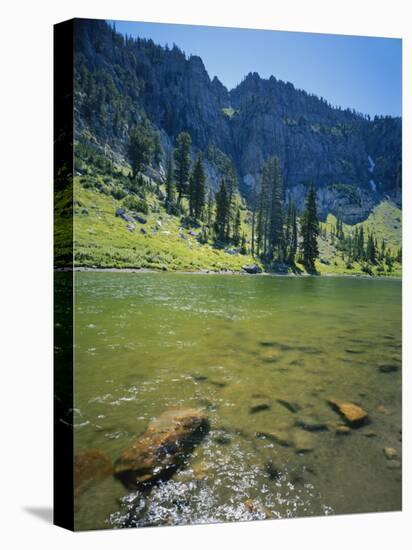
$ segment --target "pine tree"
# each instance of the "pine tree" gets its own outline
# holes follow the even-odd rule
[[[258,252],[265,260],[270,261],[277,257],[280,257],[283,247],[283,194],[279,163],[277,156],[272,156],[267,160],[262,169],[262,173],[259,200],[257,220],[257,244]]]
[[[319,223],[316,204],[316,193],[313,184],[310,188],[306,198],[304,211],[301,218],[301,230],[302,238],[301,249],[303,257],[303,262],[307,269],[311,270],[315,270],[315,261],[319,254],[317,239],[319,232]]]
[[[169,156],[167,165],[166,182],[166,207],[169,212],[173,209],[174,204],[175,200],[175,186],[173,180],[174,169],[173,166],[173,160],[172,156]]]
[[[264,191],[262,183],[261,184],[259,196],[257,216],[256,231],[256,245],[258,255],[263,255],[264,228]]]
[[[376,250],[375,241],[373,236],[374,235],[370,233],[368,236],[366,251],[366,259],[370,262],[374,264],[376,263]]]
[[[381,243],[381,247],[379,256],[379,260],[382,261],[383,261],[386,255],[386,243],[384,239],[383,239]]]
[[[241,225],[240,208],[238,207],[236,211],[236,215],[234,224],[233,237],[233,245],[238,246],[240,242],[241,236]]]
[[[199,154],[194,164],[189,180],[189,202],[190,214],[196,222],[200,219],[203,209],[205,201],[205,183],[206,179],[201,154]]]
[[[255,244],[256,214],[257,202],[256,191],[254,187],[252,191],[251,202],[252,214],[251,235],[251,253],[252,257],[254,257],[255,251]]]
[[[215,229],[216,237],[217,241],[224,243],[227,241],[227,235],[226,231],[227,227],[227,222],[229,207],[228,197],[224,179],[222,180],[221,185],[219,190],[216,194],[216,212]]]
[[[284,257],[287,258],[288,256],[288,252],[290,247],[292,230],[292,216],[291,203],[289,200],[288,205],[286,219],[285,229],[284,234]]]
[[[144,165],[150,164],[154,153],[154,134],[147,117],[143,116],[141,122],[132,128],[129,134],[128,149],[127,147],[128,154],[132,169],[132,177],[135,178],[142,169]]]
[[[177,147],[174,152],[175,172],[175,178],[178,195],[178,200],[180,204],[182,196],[186,195],[188,190],[188,181],[190,170],[190,158],[191,136],[186,132],[181,132],[177,137],[176,144],[177,142]]]
[[[357,259],[359,260],[363,260],[365,255],[364,246],[365,248],[364,239],[364,233],[363,226],[361,226],[358,235],[357,254]]]
[[[241,240],[240,253],[244,255],[248,254],[247,253],[246,238],[246,237],[244,232],[243,231]]]
[[[271,260],[276,256],[280,258],[280,254],[283,248],[283,193],[279,162],[278,158],[275,156],[270,159],[269,167],[271,180],[271,203],[268,246],[268,255]]]
[[[212,193],[210,190],[208,194],[207,208],[206,219],[206,223],[209,229],[211,229],[213,224],[213,206],[214,202]]]
[[[294,203],[291,203],[291,233],[290,238],[288,258],[288,262],[293,265],[295,261],[297,251],[298,241],[297,216],[296,211],[296,207]]]
[[[162,160],[163,156],[163,150],[160,139],[160,136],[158,132],[154,132],[153,137],[154,144],[153,159],[155,166],[159,166]]]

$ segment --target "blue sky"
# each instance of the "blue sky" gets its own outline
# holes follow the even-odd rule
[[[234,87],[250,72],[258,72],[263,79],[273,75],[279,79],[292,82],[296,87],[323,97],[333,105],[354,108],[358,111],[373,116],[377,114],[400,116],[402,108],[402,51],[401,40],[397,39],[287,32],[169,24],[116,21],[116,30],[135,37],[150,38],[156,43],[163,45],[176,43],[187,55],[193,54],[201,57],[211,78],[216,75],[223,84],[230,89]]]

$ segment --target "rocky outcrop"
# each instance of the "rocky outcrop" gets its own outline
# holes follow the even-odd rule
[[[211,143],[228,157],[236,169],[242,192],[247,196],[258,183],[263,162],[274,153],[279,157],[286,191],[302,206],[309,183],[316,186],[321,216],[331,211],[348,223],[354,223],[366,218],[373,206],[388,197],[399,204],[401,200],[401,119],[394,117],[376,117],[372,120],[352,110],[333,107],[324,99],[295,88],[292,84],[274,78],[264,79],[252,72],[234,89],[230,91],[215,77],[211,80],[201,59],[197,56],[187,57],[178,47],[164,48],[148,40],[126,40],[103,21],[77,20],[75,47],[75,99],[76,139],[84,139],[85,134],[93,136],[92,144],[114,158],[125,156],[129,127],[138,121],[143,109],[158,132],[166,156],[170,154],[179,131],[187,131],[192,135],[193,153],[200,150],[205,153],[206,166],[212,188],[216,188],[222,176],[220,162],[208,159],[207,151]],[[162,164],[158,170],[162,181]]]
[[[118,207],[115,212],[115,216],[121,218],[127,222],[133,222],[133,218],[127,214],[125,209],[121,207]]]
[[[168,479],[183,465],[194,448],[205,436],[208,432],[210,427],[208,419],[203,412],[192,409],[185,410],[173,410],[167,411],[151,422],[144,433],[139,437],[127,448],[123,452],[115,463],[114,474],[119,479],[129,488],[148,489],[160,480]]]

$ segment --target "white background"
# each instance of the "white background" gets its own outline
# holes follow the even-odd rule
[[[0,494],[0,539],[3,548],[37,547],[90,549],[92,544],[102,550],[122,545],[173,548],[200,548],[226,547],[251,548],[256,545],[280,548],[353,549],[367,548],[380,549],[411,547],[407,544],[408,524],[412,520],[410,475],[406,468],[410,447],[410,376],[406,373],[410,366],[410,346],[404,338],[404,511],[400,513],[377,514],[208,526],[96,532],[73,534],[51,525],[52,481],[52,25],[64,19],[81,17],[187,23],[302,31],[404,37],[404,210],[406,219],[404,225],[404,334],[410,333],[410,293],[405,282],[410,280],[411,253],[406,238],[410,236],[410,164],[405,152],[410,152],[411,108],[411,22],[407,0],[356,0],[285,0],[281,2],[257,0],[243,4],[238,0],[202,1],[156,0],[144,1],[109,0],[27,1],[11,0],[2,4],[1,45],[0,127],[1,131],[0,256],[1,371]]]

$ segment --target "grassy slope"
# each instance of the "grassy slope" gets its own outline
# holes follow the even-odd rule
[[[363,226],[365,235],[372,231],[379,243],[384,239],[387,245],[387,247],[395,251],[401,246],[402,211],[390,201],[385,201],[377,205],[366,220],[354,226],[343,224],[344,234],[353,233],[356,227]],[[353,269],[346,268],[346,261],[343,261],[340,255],[331,244],[329,238],[325,239],[321,238],[319,241],[320,257],[330,262],[330,265],[323,264],[318,260],[316,264],[317,268],[321,273],[328,274],[338,274],[357,275],[364,274],[359,263],[353,263]],[[331,214],[329,214],[326,221],[320,225],[327,228],[328,232],[336,225],[337,218]],[[400,264],[395,264],[393,271],[389,273],[385,267],[385,272],[380,274],[387,276],[401,276],[402,272]],[[375,267],[374,274],[378,274]]]
[[[232,255],[208,245],[201,245],[194,236],[190,235],[190,229],[180,229],[180,221],[177,217],[169,216],[154,195],[148,197],[152,208],[145,225],[136,223],[133,231],[128,230],[128,223],[115,215],[115,211],[123,203],[94,189],[86,189],[81,186],[78,178],[75,178],[75,220],[74,225],[75,247],[75,265],[87,267],[149,268],[153,269],[194,271],[199,270],[219,271],[224,270],[242,271],[243,264],[260,263],[250,256]],[[372,229],[379,241],[384,237],[389,248],[397,249],[401,241],[401,211],[391,203],[387,201],[377,206],[366,221],[362,222],[366,233]],[[327,275],[339,274],[356,275],[364,275],[359,264],[355,263],[352,269],[348,269],[345,262],[328,237],[319,239],[320,256],[330,264],[317,261],[316,266],[319,273]],[[61,245],[64,253],[64,233],[66,224],[62,223],[57,227],[55,237],[57,246]],[[71,199],[67,192],[57,197],[58,210],[63,211]],[[386,271],[379,275],[401,276],[401,267],[397,263],[390,274]],[[336,218],[330,214],[323,225],[329,229],[336,224]],[[345,233],[354,231],[355,226],[344,225]],[[250,226],[245,223],[246,237],[250,239]],[[142,227],[147,234],[141,233]],[[88,209],[88,214],[84,213],[84,209]],[[72,223],[67,217],[67,224]],[[374,273],[379,274],[375,267]]]
[[[91,189],[83,189],[77,180],[75,186],[75,262],[77,266],[99,267],[142,268],[195,271],[201,269],[218,271],[223,270],[241,271],[243,265],[257,262],[250,256],[230,255],[222,250],[215,249],[211,246],[199,244],[194,236],[190,235],[190,230],[182,229],[179,236],[179,218],[167,214],[164,209],[159,208],[159,212],[143,216],[148,220],[145,225],[137,223],[133,232],[127,229],[128,223],[115,215],[116,209],[122,205],[120,201]],[[82,214],[84,208],[88,209],[88,214]],[[142,227],[147,233],[141,233]],[[161,221],[161,227],[156,223]]]

